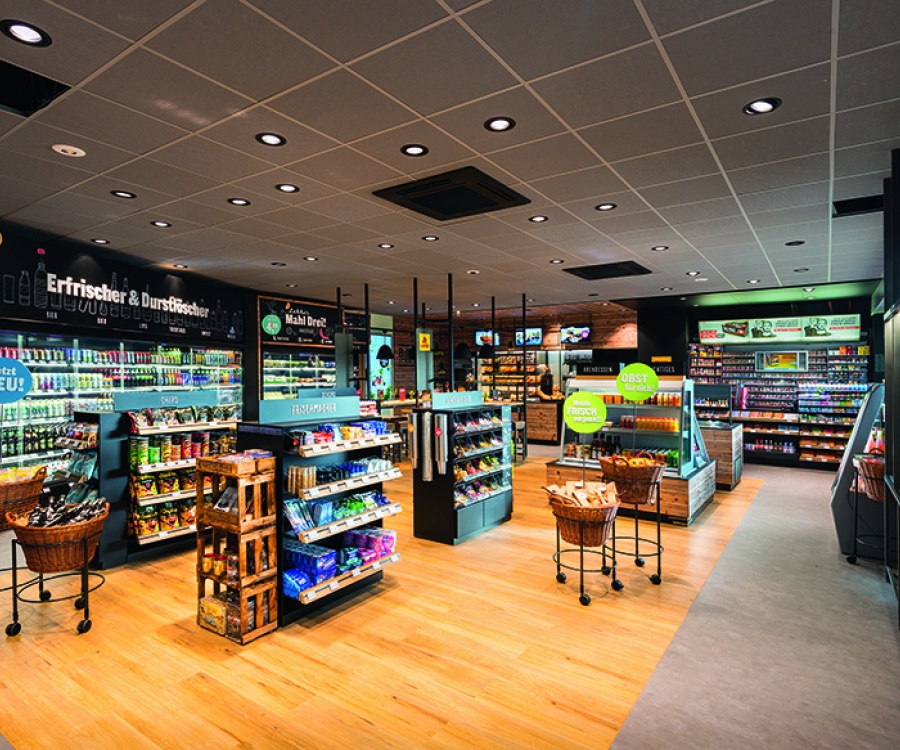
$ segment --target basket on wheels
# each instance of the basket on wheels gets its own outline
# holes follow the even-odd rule
[[[86,521],[60,526],[39,527],[27,525],[28,513],[6,513],[6,520],[14,531],[19,544],[23,551],[28,569],[34,572],[44,574],[57,573],[79,569],[95,555],[103,526],[109,512],[108,502],[102,513],[97,517]],[[87,538],[87,561],[84,555],[84,542]]]
[[[0,483],[0,531],[9,529],[10,526],[6,519],[6,514],[30,513],[36,505],[44,482],[47,476],[47,468],[43,465],[35,473],[32,478],[18,481]]]
[[[556,495],[551,495],[551,504],[552,512],[556,519],[561,537],[566,543],[588,547],[602,547],[609,537],[613,521],[619,506],[619,502],[596,506],[582,506],[573,504],[570,500]]]
[[[870,499],[877,502],[884,502],[884,485],[885,465],[883,460],[868,458],[860,458],[857,463],[860,477],[863,480],[861,488]]]
[[[656,489],[662,479],[667,464],[656,462],[652,462],[644,466],[632,466],[623,456],[600,457],[601,467],[605,481],[615,482],[618,501],[630,505],[644,505],[651,506],[655,504],[657,496]],[[637,454],[638,458],[645,457],[649,458],[649,455]]]

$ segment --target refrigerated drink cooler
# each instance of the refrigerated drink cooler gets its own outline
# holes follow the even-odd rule
[[[409,453],[414,475],[413,528],[415,537],[448,544],[456,544],[509,520],[513,509],[512,479],[513,437],[510,406],[489,406],[477,403],[445,409],[417,409],[409,417]],[[446,394],[449,400],[455,394]]]

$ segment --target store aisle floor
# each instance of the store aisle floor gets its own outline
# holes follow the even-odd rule
[[[873,560],[852,568],[839,553],[830,510],[831,473],[750,465],[745,476],[764,480],[762,487],[613,744],[614,750],[665,748],[669,750],[719,747],[734,750],[765,748],[878,750],[896,747],[900,730],[900,633],[897,629],[897,603]]]

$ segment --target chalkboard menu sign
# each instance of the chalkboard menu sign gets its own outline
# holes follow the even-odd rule
[[[261,344],[271,343],[323,347],[334,347],[334,339],[337,320],[337,307],[319,303],[309,303],[301,300],[260,296],[258,300],[259,310],[259,333]]]

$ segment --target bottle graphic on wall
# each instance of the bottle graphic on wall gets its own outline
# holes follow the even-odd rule
[[[141,316],[141,310],[139,298],[139,294],[137,294],[136,289],[132,291],[133,298],[132,311],[132,315],[135,320],[140,320]]]
[[[110,317],[117,318],[119,317],[120,306],[117,301],[111,301],[109,307],[109,313]],[[111,291],[116,292],[117,290],[117,274],[114,270],[111,274],[111,278],[110,287]]]
[[[44,253],[43,249],[38,249],[38,261],[36,270],[34,276],[34,307],[40,309],[46,309],[48,305],[48,279],[44,259]]]
[[[127,277],[123,277],[123,284],[122,288],[123,298],[124,301],[121,307],[121,317],[124,319],[131,319],[131,307],[128,302],[129,294],[129,286]]]
[[[234,318],[234,326],[235,332],[238,336],[242,336],[243,332],[243,318],[242,311],[239,310],[235,313]]]
[[[4,274],[3,279],[3,301],[7,304],[15,304],[15,277],[11,274]]]
[[[221,301],[217,300],[216,310],[214,314],[214,323],[213,328],[217,331],[222,331],[224,327],[222,321],[223,312],[221,308]]]
[[[77,304],[77,299],[70,293],[64,291],[62,298],[63,308],[68,311],[73,312],[76,310]]]
[[[20,306],[27,307],[31,307],[32,295],[30,275],[27,271],[23,269],[20,274],[18,293],[18,302]]]
[[[142,316],[144,321],[149,322],[152,320],[154,311],[149,307],[145,307],[143,310],[143,314]],[[149,302],[150,294],[149,282],[146,286],[146,294]],[[135,314],[137,315],[137,311]]]

